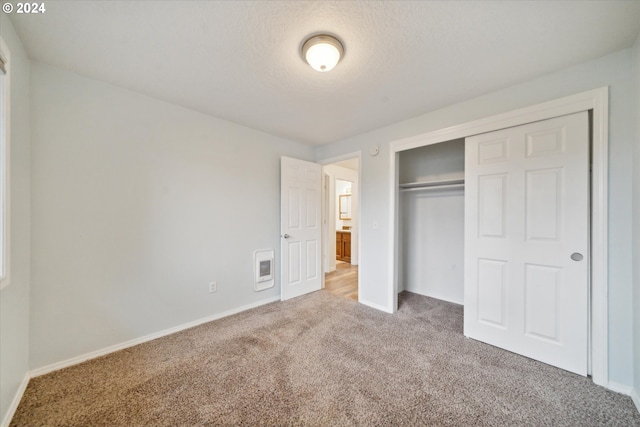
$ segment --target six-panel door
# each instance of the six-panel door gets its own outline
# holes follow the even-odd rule
[[[281,267],[281,299],[285,300],[320,289],[322,284],[321,259],[321,168],[319,164],[282,156],[281,161],[281,254],[282,258]]]
[[[589,140],[587,112],[583,112],[467,138],[465,152],[465,293],[464,332],[467,336],[582,375],[587,375],[588,318]]]

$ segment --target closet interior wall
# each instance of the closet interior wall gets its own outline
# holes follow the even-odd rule
[[[400,219],[399,266],[399,291],[404,290],[463,305],[464,298],[464,139],[458,139],[399,152]]]

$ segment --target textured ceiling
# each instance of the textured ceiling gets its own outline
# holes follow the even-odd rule
[[[640,32],[640,0],[628,1],[470,1],[369,2],[267,1],[244,2],[166,1],[47,1],[44,15],[15,15],[10,17],[31,58],[241,124],[309,144],[325,144],[368,131],[630,46]],[[343,40],[346,51],[344,60],[330,73],[318,73],[303,62],[298,51],[306,36],[320,32],[334,33]]]

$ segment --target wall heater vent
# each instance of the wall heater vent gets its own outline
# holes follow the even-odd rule
[[[261,291],[273,287],[275,282],[274,279],[275,275],[274,264],[274,251],[271,249],[264,249],[262,250],[258,250],[254,252],[254,287],[255,291]]]

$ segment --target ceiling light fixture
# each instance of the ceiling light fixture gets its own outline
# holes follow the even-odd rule
[[[306,40],[302,46],[302,56],[311,67],[320,72],[327,72],[334,68],[344,54],[344,48],[341,42],[335,37],[325,34],[314,36]]]

